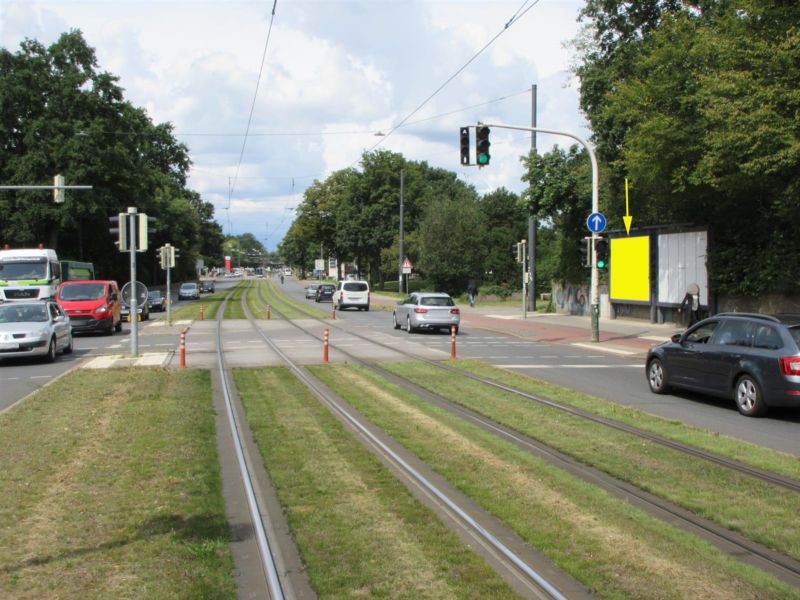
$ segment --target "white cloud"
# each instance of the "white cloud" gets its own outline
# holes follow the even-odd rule
[[[188,145],[194,165],[189,184],[216,207],[219,222],[234,233],[251,232],[274,248],[295,215],[285,207],[298,205],[306,186],[338,169],[358,164],[362,151],[376,146],[453,171],[484,193],[500,186],[519,192],[523,189],[519,156],[530,148],[530,134],[498,130],[492,132],[492,164],[483,170],[459,166],[458,127],[482,120],[517,125],[530,124],[530,85],[538,84],[538,126],[589,135],[578,109],[577,88],[568,71],[573,57],[564,42],[576,37],[580,0],[540,0],[402,127],[384,139],[373,136],[375,131],[390,131],[501,30],[520,6],[519,0],[480,2],[473,0],[304,0],[278,3],[257,100],[241,165],[237,169],[273,3],[237,0],[151,0],[142,2],[109,0],[5,0],[0,6],[0,43],[14,53],[26,36],[49,45],[68,29],[80,29],[97,54],[100,68],[118,76],[128,100],[146,109],[154,122],[172,121],[178,139]],[[568,139],[539,135],[538,150],[573,143]],[[235,180],[228,211],[229,184]]]

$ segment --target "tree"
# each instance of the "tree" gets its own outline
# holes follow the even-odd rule
[[[484,241],[486,248],[486,256],[481,273],[476,273],[473,278],[480,281],[497,285],[508,284],[513,288],[519,283],[519,266],[511,250],[511,246],[527,236],[527,210],[518,196],[502,187],[482,197],[478,205],[485,218],[486,230]]]

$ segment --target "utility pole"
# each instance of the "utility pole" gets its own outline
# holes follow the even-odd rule
[[[401,294],[404,293],[404,289],[403,282],[404,278],[402,266],[404,258],[404,169],[400,169],[400,192],[399,215],[399,253],[398,272],[399,276],[398,283],[398,290]]]
[[[528,309],[534,313],[536,312],[536,269],[535,265],[536,255],[536,243],[537,223],[536,214],[530,214],[528,220],[528,261],[530,277],[528,300]],[[531,152],[535,155],[537,151],[536,138],[537,114],[537,87],[534,83],[531,87],[531,96],[532,100],[531,111]]]
[[[489,127],[525,131],[534,131],[556,135],[561,135],[569,137],[580,143],[588,152],[592,168],[592,213],[599,212],[599,168],[594,150],[585,140],[571,133],[540,128],[514,126],[499,124],[487,124],[482,125]],[[599,301],[599,274],[594,255],[594,242],[599,235],[592,233],[592,260],[590,292],[591,310],[591,342],[599,342],[599,314],[600,310]]]
[[[129,306],[130,310],[131,334],[131,355],[138,358],[138,310],[136,260],[137,243],[138,233],[138,216],[136,207],[128,207],[128,212],[130,239],[129,243],[130,245],[130,302]]]

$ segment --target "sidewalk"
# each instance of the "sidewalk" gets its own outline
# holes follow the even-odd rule
[[[590,316],[566,315],[554,313],[528,313],[524,319],[520,302],[507,305],[474,306],[459,304],[463,329],[478,328],[516,336],[535,341],[575,345],[613,354],[628,356],[644,356],[650,347],[667,340],[676,332],[682,331],[681,326],[674,324],[655,324],[639,320],[619,318],[615,319],[599,318],[599,342],[592,342],[591,321]],[[373,302],[393,307],[397,302],[394,298],[373,293]]]

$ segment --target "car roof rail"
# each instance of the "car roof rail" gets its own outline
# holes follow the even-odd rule
[[[779,318],[773,315],[762,314],[758,313],[734,312],[725,312],[712,315],[715,317],[739,317],[760,319],[762,320],[774,322],[782,322]]]

